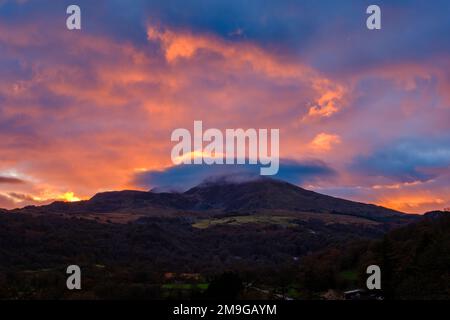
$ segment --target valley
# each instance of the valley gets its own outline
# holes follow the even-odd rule
[[[163,193],[131,191],[101,193],[88,200],[75,203],[58,202],[45,206],[4,211],[0,216],[0,299],[44,299],[54,297],[65,299],[139,298],[158,299],[215,297],[224,294],[228,297],[276,299],[284,296],[299,299],[312,297],[302,279],[302,269],[313,255],[338,245],[375,241],[394,229],[416,223],[421,218],[384,208],[326,196],[280,181],[265,178],[237,184],[221,181],[204,183],[184,193]],[[83,290],[78,293],[65,290],[65,267],[73,264],[79,265],[83,272]],[[351,267],[337,273],[337,277],[345,282],[355,283],[357,268]],[[230,289],[229,282],[237,285]]]

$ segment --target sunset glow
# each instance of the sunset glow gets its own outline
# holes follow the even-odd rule
[[[325,26],[311,17],[323,11],[321,4],[314,9],[300,5],[280,5],[275,13],[267,7],[263,17],[257,4],[242,4],[245,15],[236,13],[225,3],[211,9],[223,22],[218,23],[199,15],[196,5],[180,5],[183,9],[171,11],[163,4],[150,4],[136,0],[137,10],[121,16],[122,4],[110,9],[94,6],[88,1],[78,1],[89,13],[85,28],[78,32],[68,31],[63,24],[64,4],[56,5],[51,1],[41,1],[39,10],[27,1],[0,1],[0,208],[11,208],[43,204],[58,200],[72,202],[90,198],[99,191],[129,189],[149,190],[159,184],[158,180],[136,179],[150,172],[169,174],[172,166],[170,133],[175,129],[191,127],[194,120],[202,119],[210,128],[280,128],[280,158],[298,163],[320,163],[330,174],[289,175],[289,181],[333,196],[382,205],[407,212],[418,213],[450,206],[450,57],[448,16],[431,6],[419,5],[395,18],[387,13],[383,29],[376,33],[367,32],[357,13],[364,15],[364,4],[347,3],[338,9],[326,8],[332,13]],[[443,19],[427,17],[417,20],[418,15],[429,10]],[[386,1],[385,12],[396,11],[396,5]],[[193,152],[186,157],[202,156]]]

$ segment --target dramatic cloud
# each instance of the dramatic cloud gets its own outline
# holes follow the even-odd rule
[[[35,1],[3,0],[0,5],[0,207],[10,208],[62,199],[69,201],[88,198],[98,191],[188,184],[231,169],[217,166],[174,167],[170,159],[172,130],[179,128],[192,129],[194,120],[202,120],[205,128],[280,128],[280,156],[293,161],[283,163],[278,177],[324,193],[391,206],[413,212],[450,206],[448,176],[450,141],[450,81],[449,2],[437,0],[431,5],[423,1],[378,1],[383,11],[383,29],[377,33],[365,29],[367,1],[324,2],[311,0],[278,2],[244,1],[143,1],[77,1],[82,10],[82,31],[71,31],[65,29],[66,3],[47,0]],[[243,167],[245,172],[258,169]]]
[[[259,166],[251,165],[247,164],[243,165],[181,165],[175,166],[159,171],[151,171],[138,173],[135,178],[136,184],[147,189],[155,189],[161,191],[169,190],[180,191],[184,191],[199,184],[204,181],[216,177],[231,176],[238,180],[254,179],[259,176]],[[280,163],[280,168],[278,173],[274,178],[281,179],[296,184],[315,181],[319,179],[334,176],[334,171],[325,164],[319,161],[312,161],[301,163],[296,161],[284,159]]]
[[[365,173],[369,175],[389,177],[396,181],[411,183],[415,181],[425,181],[433,179],[443,174],[450,172],[450,145],[444,145],[449,138],[436,140],[418,138],[411,140],[401,141],[381,148],[368,156],[358,156],[351,168]]]

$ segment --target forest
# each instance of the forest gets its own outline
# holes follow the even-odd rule
[[[190,218],[144,218],[128,224],[105,223],[79,218],[66,219],[57,215],[33,217],[29,215],[0,214],[0,299],[211,299],[218,298],[255,299],[324,299],[330,290],[337,293],[334,298],[342,297],[342,291],[364,287],[366,267],[371,264],[380,265],[382,272],[382,289],[385,299],[449,299],[450,292],[450,214],[442,212],[426,214],[421,220],[391,231],[385,235],[363,232],[350,237],[344,225],[327,226],[319,221],[308,223],[301,221],[290,227],[274,224],[216,225],[203,229],[193,227]],[[65,286],[67,265],[76,264],[82,268],[83,290],[70,292]],[[328,228],[334,228],[332,233],[323,231]]]

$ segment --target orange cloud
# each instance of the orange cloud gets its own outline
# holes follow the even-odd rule
[[[307,119],[309,117],[313,118],[318,117],[329,117],[338,112],[342,106],[344,102],[344,97],[346,92],[343,86],[333,83],[326,79],[318,81],[314,82],[314,86],[318,92],[322,92],[319,98],[315,101],[314,105],[309,108],[307,116],[303,119]]]
[[[427,195],[407,195],[409,196],[404,196],[382,199],[378,204],[386,207],[405,212],[423,212],[424,208],[428,208],[431,210],[438,208],[443,208],[446,202],[445,200],[433,196]]]
[[[0,24],[0,43],[9,49],[4,53],[9,57],[20,60],[22,67],[30,70],[30,76],[13,80],[0,78],[0,93],[5,97],[2,115],[4,119],[22,119],[18,122],[8,121],[32,130],[32,134],[13,129],[2,133],[0,169],[8,170],[12,169],[29,178],[30,185],[1,187],[3,193],[15,192],[29,195],[34,202],[52,199],[84,199],[99,191],[112,189],[135,188],[132,182],[136,168],[160,169],[170,165],[170,134],[173,129],[181,127],[190,128],[194,120],[201,119],[208,125],[220,128],[239,127],[295,127],[295,116],[287,124],[283,113],[306,113],[307,101],[318,99],[326,93],[314,83],[323,83],[332,87],[332,83],[299,61],[283,59],[253,44],[244,42],[231,42],[209,35],[181,31],[148,29],[148,40],[161,43],[164,61],[156,54],[128,43],[88,34],[69,33],[54,29],[52,36],[33,35],[38,28],[25,25],[10,31]],[[29,51],[47,52],[38,59],[28,57]],[[49,46],[61,49],[48,51]]]
[[[334,145],[342,143],[341,142],[341,138],[337,135],[333,134],[321,133],[317,135],[316,135],[314,139],[312,140],[310,144],[310,148],[314,151],[319,152],[325,152],[330,151],[333,147]]]
[[[147,27],[147,39],[152,45],[140,45],[88,33],[70,33],[48,28],[50,34],[43,34],[35,24],[23,25],[11,29],[0,22],[0,44],[3,50],[1,58],[16,62],[23,74],[15,77],[0,74],[1,115],[0,122],[0,171],[16,170],[28,184],[0,184],[2,202],[11,207],[11,192],[31,195],[28,200],[15,201],[21,205],[33,201],[56,199],[74,200],[87,198],[100,191],[135,187],[132,179],[138,169],[157,170],[170,166],[170,133],[177,128],[191,128],[194,120],[203,120],[206,126],[218,128],[281,128],[281,157],[301,159],[313,156],[323,157],[339,171],[339,180],[331,183],[375,190],[377,194],[365,195],[361,201],[375,202],[416,211],[440,205],[436,200],[445,200],[443,193],[419,195],[414,201],[413,194],[397,194],[392,198],[384,197],[386,193],[405,190],[408,186],[392,181],[378,181],[376,177],[357,176],[344,167],[355,155],[370,151],[373,146],[363,133],[389,140],[400,129],[396,126],[406,117],[395,117],[397,110],[408,110],[408,116],[413,116],[434,100],[422,94],[418,97],[400,100],[400,105],[387,105],[388,111],[378,110],[366,114],[350,104],[357,94],[356,84],[365,77],[376,75],[392,82],[406,93],[420,88],[421,81],[437,78],[442,99],[448,99],[448,82],[445,78],[445,70],[437,71],[426,66],[394,66],[346,78],[329,78],[298,57],[280,55],[247,41],[231,41],[209,34],[195,33],[188,30]],[[447,117],[426,112],[436,131],[448,125]],[[391,188],[371,188],[390,184]],[[395,126],[385,122],[395,121]]]
[[[187,32],[175,32],[170,30],[160,31],[150,25],[147,30],[148,40],[161,42],[167,62],[174,63],[181,58],[190,59],[204,51],[208,53],[218,54],[227,60],[227,64],[236,70],[239,69],[251,67],[254,71],[263,73],[267,76],[274,77],[283,77],[287,78],[292,77],[308,76],[309,75],[314,76],[314,71],[305,65],[286,62],[254,45],[242,42],[229,42],[211,35],[197,35]]]

